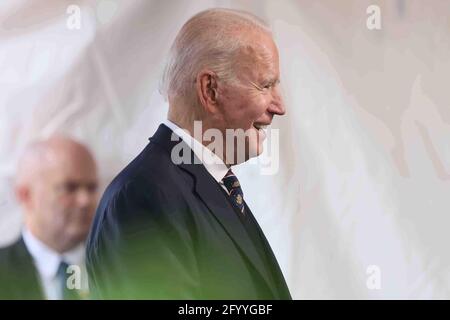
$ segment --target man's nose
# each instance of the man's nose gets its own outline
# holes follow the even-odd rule
[[[279,89],[275,90],[273,94],[273,98],[269,107],[269,109],[268,111],[272,113],[280,116],[285,114],[286,112],[285,106],[281,95],[280,94]]]
[[[95,197],[93,193],[85,188],[80,188],[77,193],[77,204],[81,207],[86,207],[90,205]]]

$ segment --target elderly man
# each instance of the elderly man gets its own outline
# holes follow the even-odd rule
[[[270,124],[275,115],[283,115],[285,111],[278,88],[279,76],[278,52],[269,30],[263,22],[251,14],[235,10],[211,9],[200,13],[190,19],[181,29],[173,44],[163,80],[169,103],[168,120],[161,124],[148,145],[114,180],[107,189],[98,208],[87,246],[87,259],[90,284],[97,298],[204,299],[291,299],[289,291],[271,248],[244,200],[242,188],[230,167],[261,153],[265,135],[262,127]],[[239,134],[212,148],[208,131],[220,132],[224,138],[229,128],[245,133],[245,150],[236,147]],[[195,135],[196,127],[200,122],[201,134]]]
[[[15,185],[15,193],[24,213],[24,227],[20,239],[9,247],[0,249],[0,299],[74,299],[83,298],[87,292],[87,276],[84,265],[84,242],[88,234],[97,203],[97,178],[96,167],[93,157],[86,147],[69,138],[59,136],[55,136],[43,141],[37,142],[29,146],[20,160]]]

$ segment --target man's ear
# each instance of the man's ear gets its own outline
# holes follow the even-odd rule
[[[27,208],[29,208],[31,205],[31,198],[30,189],[28,186],[24,185],[19,185],[14,188],[15,195],[18,202],[23,206]]]
[[[201,72],[197,75],[196,84],[196,88],[198,97],[201,104],[206,112],[211,113],[215,113],[217,105],[218,94],[217,81],[217,76],[214,72],[207,70]]]

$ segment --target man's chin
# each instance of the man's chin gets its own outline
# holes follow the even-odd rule
[[[263,150],[263,143],[266,138],[266,133],[263,129],[259,129],[253,128],[253,130],[246,131],[245,140],[245,144],[240,144],[236,142],[236,140],[233,141],[234,145],[234,157],[232,160],[227,158],[226,164],[231,165],[238,165],[258,156],[262,154]]]
[[[85,241],[89,233],[89,230],[86,230],[85,228],[81,228],[76,230],[71,230],[71,232],[68,232],[66,235],[65,243],[70,244],[68,245],[76,246],[81,243]]]
[[[263,150],[263,143],[266,138],[266,133],[264,129],[259,129],[253,128],[255,133],[254,134],[249,140],[248,145],[248,151],[246,154],[246,161],[252,158],[257,157],[262,154]]]

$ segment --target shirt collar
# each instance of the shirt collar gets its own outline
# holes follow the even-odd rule
[[[84,247],[82,243],[75,248],[61,254],[57,253],[34,236],[28,229],[24,228],[22,232],[22,236],[25,244],[35,263],[35,265],[41,275],[47,278],[53,278],[56,276],[60,262],[63,261],[70,265],[75,265],[82,266],[84,259]]]
[[[193,151],[195,155],[202,163],[210,175],[220,184],[227,173],[229,169],[225,164],[222,159],[215,154],[209,149],[200,142],[190,135],[187,130],[181,128],[177,125],[171,121],[167,119],[163,123],[182,139]]]

